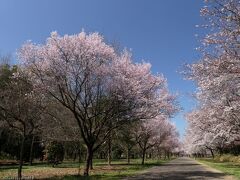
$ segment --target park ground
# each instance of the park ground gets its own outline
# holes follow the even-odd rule
[[[165,163],[170,160],[153,160],[147,159],[145,165],[141,165],[141,159],[133,159],[129,165],[127,164],[125,159],[121,160],[117,160],[113,161],[110,167],[105,160],[94,160],[93,170],[91,170],[90,176],[91,177],[87,179],[120,179],[128,176],[132,176],[144,170],[154,166],[159,166]],[[31,166],[25,165],[23,168],[23,177],[33,177],[37,179],[64,179],[68,180],[73,179],[79,179],[79,163],[75,162],[66,161],[61,164],[57,165],[55,168],[50,165],[45,163],[36,163]],[[16,177],[18,165],[9,165],[7,166],[0,166],[0,179]],[[84,163],[80,163],[80,174],[83,174]],[[81,177],[80,179],[85,179],[87,178]]]
[[[124,179],[128,180],[147,179],[181,180],[190,179],[195,179],[218,180],[222,179],[227,180],[235,180],[240,179],[240,165],[236,163],[230,162],[220,162],[207,158],[194,160],[194,159],[184,157],[171,160],[152,160],[148,159],[145,165],[140,164],[140,159],[136,159],[132,160],[131,164],[126,164],[125,160],[119,160],[113,161],[110,167],[105,160],[95,160],[94,169],[92,170],[89,178],[85,178],[80,176],[80,179]],[[33,177],[36,179],[63,179],[70,180],[79,179],[79,163],[75,162],[68,162],[66,161],[54,167],[45,163],[36,163],[32,166],[24,166],[23,173],[23,177]],[[17,169],[17,165],[10,165],[6,166],[0,166],[0,179],[11,178],[16,176]],[[82,174],[83,170],[84,164],[80,163],[80,174]]]

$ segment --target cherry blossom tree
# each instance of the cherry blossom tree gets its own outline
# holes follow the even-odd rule
[[[21,143],[19,159],[18,178],[21,179],[22,177],[23,155],[25,142],[27,137],[36,135],[40,133],[42,128],[42,123],[44,108],[44,96],[39,95],[34,91],[31,83],[27,77],[21,74],[21,69],[14,67],[13,68],[8,75],[8,79],[1,88],[0,95],[1,99],[0,106],[0,118],[4,120],[10,128],[14,129],[21,137]],[[1,76],[5,76],[7,75],[0,71]]]
[[[31,79],[35,89],[39,90],[43,93],[51,96],[59,103],[71,111],[78,125],[79,131],[87,148],[87,159],[84,174],[88,175],[94,152],[105,142],[113,130],[122,126],[123,124],[149,118],[154,117],[161,112],[171,112],[171,103],[175,98],[166,93],[165,79],[160,75],[153,75],[150,69],[151,67],[149,63],[133,63],[130,52],[125,51],[118,55],[113,48],[105,43],[103,37],[96,33],[86,34],[84,31],[76,35],[67,35],[60,37],[55,31],[47,40],[45,45],[37,45],[30,42],[23,45],[18,54],[23,66],[28,70],[26,72]]]
[[[204,147],[210,150],[217,149],[221,153],[222,149],[230,144],[240,140],[239,134],[240,130],[240,95],[239,91],[240,85],[239,77],[240,73],[240,66],[239,45],[240,25],[239,21],[240,17],[240,3],[236,0],[208,0],[204,8],[202,8],[201,13],[206,19],[207,23],[202,26],[209,28],[210,33],[206,35],[202,42],[203,45],[200,49],[203,55],[201,60],[188,66],[189,70],[188,74],[188,78],[196,82],[198,89],[196,96],[199,102],[199,106],[187,117],[189,124],[187,135],[187,140],[191,137],[196,139],[191,141],[193,145]],[[195,133],[191,133],[192,130]]]
[[[167,149],[172,149],[176,148],[172,146],[174,141],[175,141],[175,137],[177,140],[178,138],[175,133],[176,129],[174,130],[173,126],[169,121],[166,115],[158,115],[158,116],[152,119],[147,120],[143,120],[138,126],[135,132],[136,136],[136,140],[141,150],[142,156],[142,164],[144,164],[146,152],[150,149],[154,147],[159,147]]]
[[[149,120],[142,123],[137,127],[136,136],[136,140],[138,144],[141,151],[142,157],[142,165],[144,164],[145,160],[146,151],[156,145],[157,141],[156,140],[157,128],[159,125],[160,121],[158,121],[154,119],[155,120]]]
[[[159,136],[159,141],[158,146],[159,144],[160,148],[164,149],[165,153],[165,157],[167,156],[169,160],[170,156],[170,154],[175,153],[179,153],[179,149],[181,145],[180,142],[179,137],[179,133],[177,131],[176,126],[172,123],[168,121],[165,126],[165,129],[162,131],[165,133],[161,133],[161,136]]]

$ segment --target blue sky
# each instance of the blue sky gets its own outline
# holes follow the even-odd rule
[[[115,42],[132,50],[135,61],[140,62],[144,60],[152,64],[152,71],[155,73],[163,73],[168,80],[169,88],[172,93],[178,93],[180,105],[183,109],[173,120],[177,126],[181,135],[183,135],[186,124],[182,115],[194,106],[194,101],[190,98],[190,94],[196,90],[192,82],[183,80],[183,77],[177,72],[181,70],[183,63],[190,63],[199,59],[199,55],[195,49],[199,44],[194,34],[203,34],[200,29],[195,28],[195,24],[202,24],[202,19],[199,14],[199,10],[203,5],[203,0],[37,0],[0,0],[0,50],[1,54],[11,53],[13,56],[17,49],[27,40],[31,40],[37,43],[43,43],[52,31],[56,31],[60,34],[75,34],[79,32],[83,29],[87,32],[93,32],[97,31],[104,35],[108,41]]]

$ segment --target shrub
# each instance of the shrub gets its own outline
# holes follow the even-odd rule
[[[55,141],[53,142],[51,142],[47,149],[47,158],[48,162],[52,164],[53,166],[53,167],[58,164],[62,162],[64,158],[64,148],[63,144]]]
[[[239,156],[235,156],[230,154],[223,154],[225,155],[217,156],[213,159],[217,162],[229,162],[240,163],[240,154]]]

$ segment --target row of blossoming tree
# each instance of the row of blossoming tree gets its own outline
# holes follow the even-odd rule
[[[28,42],[21,47],[17,54],[20,61],[19,67],[11,70],[9,81],[5,82],[6,86],[3,87],[1,91],[0,114],[2,119],[12,128],[18,131],[21,135],[22,142],[20,153],[20,162],[18,176],[21,177],[21,171],[23,163],[23,155],[25,140],[30,135],[36,135],[49,140],[78,140],[82,142],[86,148],[86,163],[84,171],[84,175],[88,175],[92,165],[94,153],[107,144],[109,144],[110,150],[112,142],[114,136],[120,139],[128,154],[134,144],[138,144],[141,150],[143,162],[147,151],[153,148],[158,149],[165,148],[168,152],[172,152],[178,145],[178,134],[174,125],[168,120],[178,109],[175,96],[170,94],[167,88],[166,79],[161,75],[155,75],[150,72],[151,65],[148,63],[134,63],[131,56],[131,53],[125,50],[119,53],[110,45],[104,42],[103,37],[97,33],[92,33],[88,34],[84,32],[74,35],[66,35],[61,37],[54,31],[44,44],[39,45]]]
[[[186,115],[188,126],[185,141],[187,151],[191,154],[201,154],[206,151],[214,157],[215,153],[231,152],[235,154],[239,154],[240,130],[240,4],[238,0],[208,0],[204,8],[202,8],[201,13],[206,19],[208,23],[203,27],[209,28],[210,32],[202,41],[203,45],[200,49],[203,55],[200,61],[188,66],[187,77],[192,80],[195,81],[198,88],[196,95],[198,102],[196,109]]]

